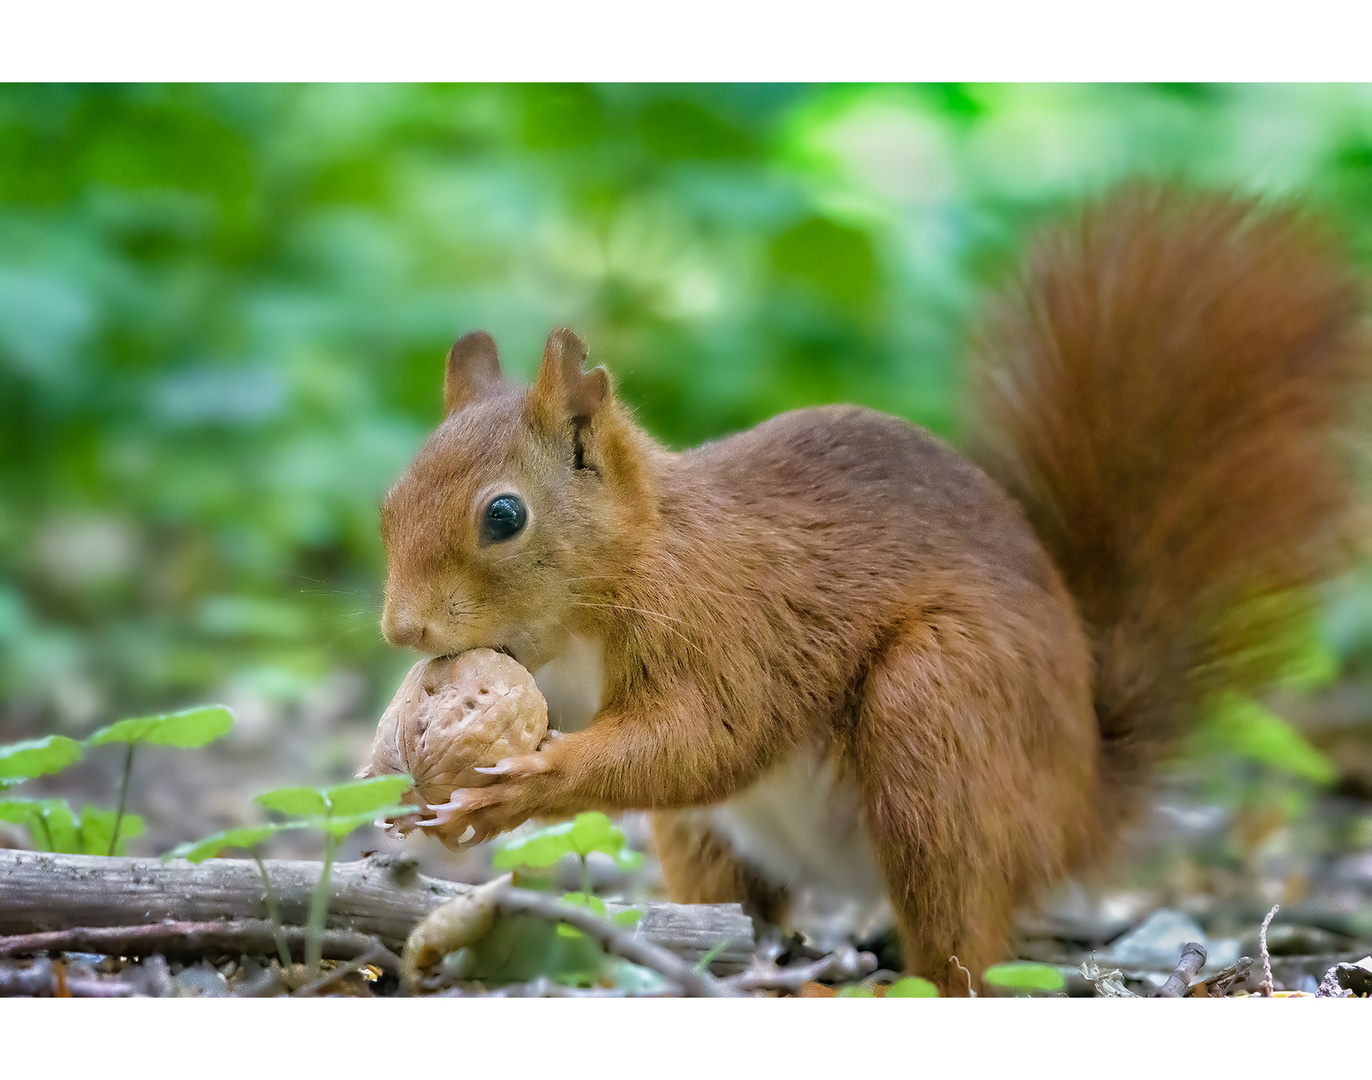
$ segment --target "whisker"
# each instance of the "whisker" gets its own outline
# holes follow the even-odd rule
[[[657,618],[671,622],[684,622],[685,620],[677,619],[660,612],[636,608],[626,605],[608,603],[601,604],[573,601],[572,607],[599,608],[626,611]],[[706,656],[705,651],[679,631],[669,625],[664,627],[701,655]]]
[[[692,582],[691,591],[709,593],[732,599],[747,600],[752,599],[749,594],[740,592],[714,589]],[[560,581],[570,583],[597,580],[618,580],[622,575],[612,574],[602,575],[582,575],[561,577]]]

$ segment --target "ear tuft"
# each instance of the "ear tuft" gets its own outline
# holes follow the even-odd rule
[[[496,344],[488,333],[479,330],[464,335],[453,345],[448,354],[445,368],[444,397],[445,414],[449,415],[487,393],[502,381]]]
[[[588,421],[609,394],[609,378],[603,367],[585,373],[581,370],[588,353],[585,343],[571,329],[563,328],[554,331],[548,338],[540,369],[532,391],[533,399],[539,412],[557,425],[566,421]]]

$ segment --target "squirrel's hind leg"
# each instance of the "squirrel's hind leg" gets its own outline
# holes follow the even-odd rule
[[[748,912],[769,923],[777,923],[784,913],[785,892],[771,887],[734,854],[727,843],[710,830],[695,811],[655,811],[651,816],[654,841],[668,898],[677,903],[742,903]]]
[[[1090,809],[1081,805],[1096,751],[1082,654],[1082,702],[1067,702],[1042,675],[1043,661],[1009,612],[997,612],[1000,625],[938,609],[904,625],[873,660],[862,686],[852,737],[852,753],[869,833],[890,893],[908,971],[934,981],[945,995],[966,996],[970,984],[979,991],[984,968],[1003,960],[1010,943],[1013,911],[1064,866],[1073,842],[1074,821]]]

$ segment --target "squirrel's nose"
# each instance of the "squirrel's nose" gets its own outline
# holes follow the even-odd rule
[[[390,644],[397,646],[419,647],[426,636],[426,629],[423,623],[408,613],[400,612],[388,608],[383,612],[381,627],[383,635]]]

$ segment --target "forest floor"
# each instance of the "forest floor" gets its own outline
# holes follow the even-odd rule
[[[1155,994],[1177,967],[1188,941],[1206,949],[1205,965],[1187,976],[1190,994],[1257,994],[1265,974],[1260,930],[1272,907],[1280,905],[1265,937],[1274,991],[1316,993],[1329,971],[1372,955],[1372,808],[1365,727],[1339,722],[1347,704],[1337,693],[1304,717],[1305,728],[1341,768],[1341,781],[1328,788],[1264,788],[1269,775],[1260,770],[1219,802],[1197,768],[1171,770],[1117,859],[1089,881],[1070,882],[1018,922],[1014,956],[1061,971],[1069,995]],[[329,783],[347,778],[367,758],[374,723],[363,715],[364,684],[342,674],[290,711],[236,701],[238,723],[229,738],[198,751],[140,748],[128,809],[145,817],[146,832],[130,844],[130,855],[158,855],[184,840],[264,820],[251,795],[280,784]],[[301,992],[370,995],[395,993],[399,984],[383,964],[325,960],[320,972],[283,968],[269,953],[236,951],[222,943],[197,956],[143,959],[60,948],[0,960],[0,993],[189,996]],[[822,977],[755,989],[754,993],[819,995],[882,989],[900,968],[898,949],[890,939],[855,943],[859,958],[826,956],[763,927],[756,960],[770,969],[808,966]],[[337,857],[347,862],[371,851],[412,863],[423,875],[475,885],[493,878],[489,845],[456,855],[430,839],[395,840],[370,827],[347,837]],[[645,816],[627,814],[619,821],[630,847],[648,857],[633,871],[593,854],[585,867],[596,895],[629,904],[660,895],[660,879]],[[34,781],[25,793],[112,805],[121,763],[118,753],[95,754],[58,776]],[[318,859],[320,842],[304,831],[273,837],[262,854],[277,858]],[[1334,981],[1361,995],[1372,992],[1371,960],[1362,969],[1344,968]],[[459,992],[464,984],[434,969],[420,992]],[[664,992],[659,980],[598,988],[605,993]],[[26,848],[24,831],[0,823],[0,847]],[[554,884],[572,891],[583,887],[580,868],[562,867]],[[537,979],[505,993],[566,993],[568,989]]]

